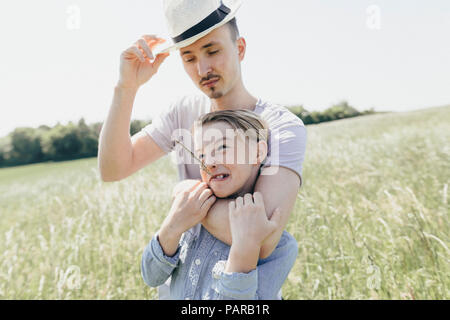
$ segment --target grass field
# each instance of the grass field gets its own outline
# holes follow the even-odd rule
[[[450,299],[450,239],[448,186],[450,182],[450,106],[410,112],[374,115],[309,126],[307,151],[303,172],[304,183],[287,228],[298,240],[299,250],[296,262],[283,288],[283,298],[288,299]],[[0,170],[0,299],[155,299],[157,290],[146,287],[140,276],[140,262],[142,251],[162,221],[170,206],[170,193],[176,182],[176,169],[167,157],[116,184],[100,182],[96,159],[31,165]]]

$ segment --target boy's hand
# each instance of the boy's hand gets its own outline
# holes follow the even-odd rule
[[[200,181],[201,180],[195,179],[185,179],[187,180],[183,180],[177,183],[173,190],[172,195],[172,201],[174,200],[177,195],[184,191],[190,191],[194,188],[193,187],[197,186]]]
[[[177,235],[180,235],[197,224],[201,222],[216,199],[211,189],[209,189],[206,183],[199,181],[189,189],[181,191],[176,195],[169,213],[164,222],[163,227],[167,228]]]
[[[239,197],[234,201],[229,204],[229,217],[232,240],[232,244],[226,266],[225,270],[228,272],[238,272],[247,273],[256,268],[261,246],[264,240],[277,229],[281,216],[278,207],[274,212],[270,220],[267,217],[262,194],[256,191],[253,195],[247,194],[243,197]]]
[[[256,191],[254,194],[247,194],[243,197],[239,197],[234,201],[229,204],[229,214],[232,239],[232,245],[247,245],[256,247],[260,247],[263,242],[271,233],[275,231],[279,223],[280,218],[279,209],[275,210],[270,220],[267,217],[262,194]]]

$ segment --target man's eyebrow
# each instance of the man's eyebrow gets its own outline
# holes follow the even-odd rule
[[[217,42],[213,41],[201,47],[201,49],[205,49],[213,46],[219,43]],[[185,51],[181,53],[182,56],[186,54],[190,54],[193,52],[189,51]]]
[[[202,45],[202,49],[205,49],[217,44],[218,44],[217,42],[213,41],[209,43],[203,46]]]

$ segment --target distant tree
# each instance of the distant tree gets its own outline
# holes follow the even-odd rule
[[[301,105],[297,105],[299,106],[292,106],[288,107],[289,110],[296,115],[300,117],[301,117],[302,113],[306,111],[307,113],[307,110]]]
[[[50,130],[45,136],[43,140],[43,148],[45,152],[48,159],[55,160],[64,160],[73,159],[81,157],[81,153],[83,146],[78,130],[77,126],[70,122],[65,126],[59,124]]]
[[[329,108],[324,111],[324,113],[328,116],[330,120],[327,121],[346,118],[353,117],[360,115],[359,111],[353,107],[349,105],[347,101],[341,101],[340,103],[336,104]]]
[[[373,107],[369,109],[362,112],[361,114],[366,115],[370,114],[374,114],[375,112],[374,108]]]
[[[321,113],[317,111],[312,111],[310,115],[312,120],[312,123],[320,123],[322,121],[321,118]]]
[[[34,128],[16,128],[10,135],[11,150],[10,153],[10,161],[17,164],[25,164],[42,161],[43,157],[43,154],[41,146],[41,140]]]
[[[10,139],[10,135],[8,135],[8,136],[0,138],[0,167],[2,167],[8,165],[10,162],[10,156],[11,146]]]
[[[82,157],[89,157],[97,155],[98,147],[98,136],[94,130],[86,124],[84,118],[81,118],[78,123],[78,132],[79,138],[82,144],[79,156]]]
[[[313,118],[312,117],[310,112],[301,105],[297,106],[292,106],[288,108],[291,112],[298,116],[302,120],[305,125],[315,123]]]
[[[51,127],[50,127],[46,125],[40,125],[37,129],[42,131],[46,131],[51,130]]]
[[[4,142],[5,139],[0,139],[0,167],[1,167],[6,165],[6,144]]]
[[[145,121],[141,120],[132,120],[130,124],[130,135],[132,136],[138,132],[148,124]]]
[[[102,123],[101,122],[97,122],[90,125],[91,132],[92,131],[98,139],[99,136],[101,131],[102,125]]]

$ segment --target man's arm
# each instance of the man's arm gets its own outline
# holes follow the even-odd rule
[[[163,150],[144,132],[138,132],[131,138],[129,133],[130,121],[133,104],[137,89],[124,88],[117,86],[115,87],[113,101],[107,118],[102,127],[99,142],[99,149],[98,153],[99,169],[102,180],[106,182],[117,181],[125,178],[129,176],[150,163],[154,162],[165,154]]]
[[[300,184],[300,177],[293,171],[284,167],[279,167],[277,173],[272,175],[260,175],[255,186],[254,192],[260,192],[263,196],[267,217],[270,218],[274,210],[278,207],[280,210],[280,222],[277,229],[263,242],[260,253],[260,258],[268,257],[276,247],[289,218],[295,203]],[[231,234],[228,215],[228,210],[229,202],[234,201],[231,199],[218,199],[214,205],[209,211],[207,217],[202,221],[202,225],[214,236],[226,244],[231,245]]]
[[[116,181],[127,177],[151,162],[155,161],[166,153],[148,136],[144,133],[138,133],[131,138],[129,133],[131,116],[133,105],[138,89],[154,75],[168,54],[159,54],[153,59],[152,49],[163,40],[156,37],[145,35],[129,48],[122,53],[120,59],[120,78],[114,92],[113,100],[107,118],[102,127],[99,139],[99,148],[98,152],[99,170],[103,181]]]

